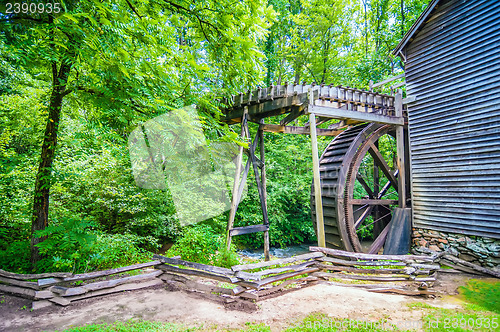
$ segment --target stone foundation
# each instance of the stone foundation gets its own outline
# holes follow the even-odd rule
[[[423,253],[422,247],[438,252],[445,251],[459,258],[469,262],[490,268],[500,269],[500,240],[482,237],[470,236],[459,234],[447,233],[424,229],[413,228],[413,235],[412,252],[419,254]]]

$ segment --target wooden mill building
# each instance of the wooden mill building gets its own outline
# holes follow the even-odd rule
[[[408,105],[409,146],[411,158],[411,181],[413,224],[416,229],[430,230],[439,231],[441,235],[461,234],[479,237],[465,240],[473,242],[481,238],[500,239],[500,8],[500,0],[433,0],[393,52],[404,61],[407,86],[407,95],[411,101]],[[499,255],[500,247],[497,243],[488,250],[495,256]]]
[[[500,16],[500,2],[496,0],[435,0],[428,7],[394,52],[404,60],[408,95],[416,100],[408,105],[412,176],[413,220],[415,226],[443,231],[500,238]]]

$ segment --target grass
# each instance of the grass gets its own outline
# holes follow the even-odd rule
[[[116,322],[112,324],[94,324],[70,329],[64,331],[71,332],[153,332],[166,332],[211,331],[270,332],[271,328],[264,324],[246,323],[244,328],[237,330],[220,329],[216,327],[209,328],[203,326],[195,327],[185,327],[177,324],[157,322],[128,320],[127,322]],[[332,331],[361,332],[403,331],[383,320],[371,322],[360,321],[345,319],[333,319],[324,314],[319,313],[315,314],[311,314],[302,321],[298,321],[283,331],[290,332],[327,332]]]
[[[467,306],[471,309],[480,310],[487,310],[495,313],[500,314],[500,282],[492,281],[494,282],[488,282],[472,279],[467,282],[466,286],[459,287],[460,296],[461,298],[465,299],[465,301],[471,303]]]
[[[167,332],[165,331],[174,332],[201,331],[201,328],[187,328],[180,325],[160,322],[140,321],[129,320],[125,322],[116,322],[112,324],[95,324],[87,325],[82,327],[78,327],[66,330],[64,331],[79,332]]]
[[[472,330],[477,331],[500,331],[500,310],[499,306],[500,292],[500,282],[488,282],[472,279],[465,285],[459,288],[460,293],[459,298],[464,302],[462,310],[454,310],[435,307],[419,302],[409,303],[408,308],[416,310],[424,310],[423,325],[425,331],[468,331]]]

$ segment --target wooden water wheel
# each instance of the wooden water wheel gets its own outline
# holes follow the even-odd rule
[[[397,169],[394,164],[395,148],[395,127],[391,125],[368,123],[349,128],[334,138],[329,144],[320,158],[320,167],[322,190],[322,200],[324,219],[325,240],[328,247],[345,249],[350,251],[376,253],[382,248],[389,229],[388,225],[391,219],[393,209],[397,206],[398,192]],[[312,188],[311,205],[313,216],[313,223],[316,231],[316,225],[314,187]],[[383,145],[383,154],[378,148]]]

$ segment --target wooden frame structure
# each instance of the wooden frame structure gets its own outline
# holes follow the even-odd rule
[[[241,136],[243,140],[249,140],[249,145],[247,150],[240,146],[239,152],[236,163],[236,170],[233,188],[232,202],[230,212],[229,221],[227,227],[226,245],[229,251],[231,242],[232,237],[234,236],[259,232],[264,232],[264,255],[266,260],[269,260],[269,221],[267,211],[266,176],[265,169],[265,161],[264,138],[263,132],[261,128],[258,129],[256,136],[252,142],[248,126],[248,107],[245,107],[242,118],[241,129]],[[252,166],[257,185],[263,218],[263,224],[259,225],[254,225],[239,227],[233,227],[237,208],[240,202],[248,175],[250,169],[250,165]],[[247,162],[242,174],[238,171],[242,169],[243,152],[245,151],[248,156]],[[260,160],[256,155],[257,144],[260,143]]]
[[[229,248],[232,236],[262,231],[265,233],[264,242],[264,249],[266,260],[269,256],[269,243],[265,177],[263,132],[302,134],[311,135],[315,201],[315,213],[318,241],[318,246],[325,247],[324,217],[322,209],[322,186],[317,141],[317,136],[336,136],[351,126],[368,122],[396,126],[398,179],[391,173],[383,173],[394,183],[398,183],[397,187],[401,188],[399,196],[399,207],[406,208],[404,127],[406,123],[403,113],[403,102],[401,89],[394,96],[372,92],[375,88],[402,78],[403,74],[376,84],[370,83],[370,91],[366,91],[342,86],[306,84],[281,85],[262,88],[243,94],[236,95],[222,102],[227,105],[225,121],[231,124],[242,123],[242,138],[249,140],[248,122],[259,123],[257,136],[246,151],[249,158],[242,175],[237,174],[234,184],[233,197],[227,231],[227,243]],[[250,164],[253,166],[259,192],[263,215],[263,224],[233,228],[235,215],[241,198],[242,188],[248,175]],[[301,115],[309,115],[309,121],[304,127],[288,126]],[[278,124],[264,124],[264,118],[287,114]],[[316,127],[332,119],[341,120],[325,129]],[[241,169],[243,148],[240,148],[240,155],[237,160],[237,169]],[[255,155],[257,139],[260,143],[260,160]],[[379,200],[377,201],[388,204],[389,200]],[[257,169],[261,168],[260,177]],[[393,86],[399,87],[402,83]]]

